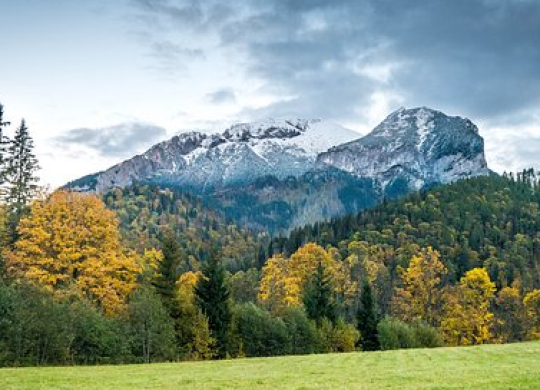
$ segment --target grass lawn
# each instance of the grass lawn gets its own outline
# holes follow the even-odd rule
[[[407,350],[384,352],[337,354],[247,359],[225,361],[116,366],[0,369],[0,389],[216,389],[254,390],[265,389],[403,389],[472,389],[479,390],[540,389],[540,343],[523,343],[508,345],[493,345],[477,347]]]

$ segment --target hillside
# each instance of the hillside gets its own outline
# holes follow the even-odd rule
[[[474,178],[416,193],[398,201],[386,203],[368,211],[295,230],[286,238],[275,239],[272,245],[274,253],[282,252],[288,254],[292,253],[305,243],[313,241],[325,246],[331,245],[339,248],[343,257],[349,256],[348,245],[352,242],[363,242],[391,252],[388,265],[391,276],[396,277],[398,264],[404,266],[413,248],[430,246],[440,251],[445,264],[451,271],[451,280],[457,280],[468,270],[475,267],[485,267],[499,288],[510,285],[517,280],[523,289],[540,288],[540,276],[539,270],[540,255],[540,184],[535,172],[527,171],[517,176],[494,176]]]
[[[146,249],[160,247],[164,234],[168,231],[174,233],[189,263],[195,264],[207,260],[212,250],[219,248],[224,263],[231,272],[258,266],[264,261],[259,252],[261,248],[265,247],[269,239],[266,235],[239,228],[232,220],[221,213],[205,206],[199,198],[182,191],[174,191],[146,185],[135,185],[107,193],[103,198],[108,208],[115,211],[120,223],[120,232],[124,242],[128,247],[142,253]]]
[[[491,345],[462,348],[448,348],[367,353],[334,354],[288,357],[245,359],[230,361],[119,366],[0,369],[0,388],[7,390],[63,388],[76,390],[91,389],[118,389],[151,388],[156,390],[175,389],[233,389],[237,390],[312,389],[333,389],[338,390],[359,389],[372,390],[387,389],[412,390],[423,389],[532,390],[540,388],[540,367],[538,363],[540,342],[503,345]]]

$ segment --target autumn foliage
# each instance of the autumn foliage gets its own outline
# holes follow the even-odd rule
[[[112,314],[122,309],[127,297],[137,287],[137,275],[140,271],[134,256],[124,252],[120,243],[117,220],[114,213],[107,209],[98,197],[65,191],[57,191],[42,201],[37,201],[32,204],[28,217],[22,219],[18,229],[20,236],[13,249],[5,252],[7,274],[16,279],[24,279],[43,286],[53,291],[57,297],[64,297],[75,294],[92,302],[106,313]]]

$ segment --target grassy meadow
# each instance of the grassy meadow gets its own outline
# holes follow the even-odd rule
[[[540,389],[540,342],[503,345],[490,345],[477,347],[406,350],[384,352],[337,354],[229,360],[223,361],[111,366],[18,368],[0,369],[0,389],[206,389],[210,390],[233,389],[238,390],[303,389],[354,389],[358,390],[393,389],[474,389],[479,390]]]

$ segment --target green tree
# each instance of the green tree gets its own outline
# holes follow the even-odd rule
[[[202,271],[202,275],[199,279],[195,287],[195,297],[196,303],[204,314],[208,319],[212,337],[216,340],[217,352],[217,357],[222,358],[226,357],[229,351],[229,338],[231,325],[232,315],[230,304],[230,292],[226,281],[224,268],[214,253],[204,266]]]
[[[24,118],[17,129],[14,137],[8,148],[8,163],[6,179],[9,188],[6,196],[6,200],[9,207],[10,221],[10,229],[13,240],[16,238],[16,229],[20,220],[27,212],[30,201],[35,197],[38,187],[38,177],[35,175],[39,168],[38,161],[34,153],[34,145],[33,140],[29,133]]]
[[[322,261],[319,261],[316,272],[311,279],[307,283],[304,289],[303,298],[304,307],[309,318],[313,320],[320,326],[323,319],[327,319],[332,322],[335,322],[336,318],[336,311],[335,304],[333,300],[333,290],[331,284],[331,282],[325,272],[325,269]]]
[[[380,348],[377,329],[379,321],[378,315],[372,293],[371,287],[368,281],[365,281],[363,285],[357,315],[357,327],[361,336],[360,343],[364,351],[372,351],[379,350]]]
[[[174,357],[175,347],[174,349],[175,341],[174,326],[172,321],[157,294],[150,288],[146,287],[136,291],[133,296],[128,308],[128,313],[136,355],[141,357],[144,363],[149,363],[155,358],[167,359]]]
[[[4,105],[0,104],[0,191],[1,191],[6,179],[7,171],[7,152],[8,146],[10,142],[8,137],[5,135],[4,130],[10,123],[9,122],[5,122],[3,117],[4,115],[3,106]],[[1,192],[0,192],[0,196],[5,195]]]
[[[283,355],[289,352],[289,339],[286,325],[281,318],[274,318],[266,311],[251,303],[239,305],[235,308],[234,319],[234,333],[240,340],[241,350],[245,355],[250,357]]]
[[[160,294],[166,307],[171,315],[173,315],[174,303],[176,292],[176,283],[178,279],[180,266],[184,256],[182,249],[173,233],[169,231],[165,233],[162,243],[162,250],[163,258],[159,264],[158,274],[154,284],[158,293]]]

